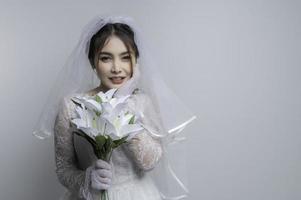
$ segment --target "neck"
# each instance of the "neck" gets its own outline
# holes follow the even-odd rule
[[[111,88],[108,88],[100,84],[99,88],[98,86],[97,89],[97,93],[101,91],[105,93],[106,92]]]
[[[93,89],[88,92],[89,95],[94,95],[100,92],[101,91],[105,93],[106,92],[110,89],[100,84],[99,86]]]

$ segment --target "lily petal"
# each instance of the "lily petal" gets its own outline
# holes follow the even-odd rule
[[[122,126],[121,130],[122,136],[123,137],[127,135],[130,135],[134,133],[143,129],[139,124],[129,124],[131,125],[126,125]]]
[[[95,110],[101,112],[102,110],[101,104],[100,104],[96,101],[93,99],[88,99],[84,100],[84,103],[88,109],[93,110]]]

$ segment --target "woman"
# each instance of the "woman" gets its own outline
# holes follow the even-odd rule
[[[55,153],[56,163],[56,173],[61,183],[68,189],[63,199],[100,199],[100,190],[107,189],[111,200],[144,200],[177,199],[185,198],[188,191],[172,170],[167,160],[167,145],[174,143],[181,139],[177,134],[189,123],[195,118],[167,87],[163,82],[148,56],[139,31],[131,19],[126,17],[102,16],[94,19],[85,27],[80,41],[60,74],[49,98],[47,110],[53,112],[42,115],[40,123],[35,135],[42,138],[51,134],[49,124],[54,124]],[[131,95],[127,102],[128,108],[141,117],[144,129],[128,142],[113,151],[111,162],[106,162],[95,157],[91,148],[84,140],[72,134],[70,120],[75,117],[75,104],[71,101],[72,97],[80,95],[85,96],[93,95],[101,91],[105,92],[113,88],[118,88],[113,96]],[[170,192],[178,189],[172,186],[179,184],[186,194]],[[174,178],[172,182],[168,181],[167,174]],[[100,80],[97,85],[94,83],[96,77],[96,82]],[[92,67],[88,71],[87,66]],[[93,85],[98,86],[91,89]]]

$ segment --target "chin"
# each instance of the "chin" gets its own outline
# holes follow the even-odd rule
[[[121,87],[124,83],[120,84],[115,84],[109,83],[111,84],[107,84],[104,86],[110,90],[111,89],[116,89],[117,87],[117,89]]]

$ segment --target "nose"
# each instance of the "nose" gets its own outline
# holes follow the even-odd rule
[[[112,66],[111,71],[113,73],[120,73],[121,72],[120,63],[117,62],[119,61],[114,61]]]

